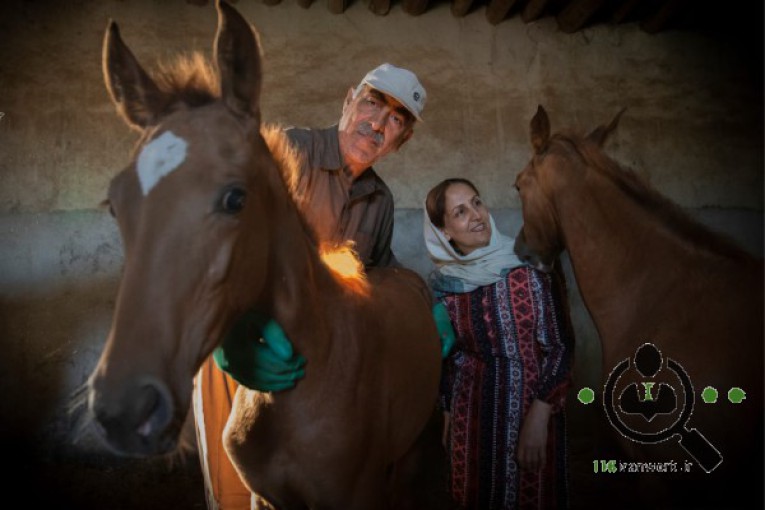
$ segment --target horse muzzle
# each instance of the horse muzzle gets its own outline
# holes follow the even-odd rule
[[[531,249],[526,242],[523,226],[515,240],[514,251],[521,261],[538,270],[547,273],[553,272],[555,260],[558,254],[557,249],[553,255],[545,256]]]
[[[98,431],[109,447],[119,454],[139,457],[163,454],[173,451],[176,447],[180,429],[174,421],[174,404],[172,396],[165,384],[153,378],[147,377],[125,385],[121,390],[107,391],[103,379],[91,381],[88,401],[91,415]]]

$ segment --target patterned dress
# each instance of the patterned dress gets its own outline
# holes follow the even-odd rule
[[[526,267],[512,269],[501,281],[463,293],[440,294],[436,284],[435,291],[448,310],[457,338],[454,350],[445,362],[442,383],[442,404],[451,414],[450,439],[450,486],[453,499],[464,509],[550,509],[567,507],[565,424],[563,410],[572,364],[573,335],[563,297],[565,290],[556,275],[545,274]],[[524,418],[534,398],[552,404],[553,413],[549,420],[546,466],[539,472],[522,471],[517,462],[516,450]]]

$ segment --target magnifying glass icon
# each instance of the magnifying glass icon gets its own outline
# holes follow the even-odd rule
[[[604,407],[608,418],[612,425],[627,438],[640,443],[651,444],[665,441],[676,435],[680,437],[679,444],[697,463],[705,472],[710,473],[721,464],[723,459],[721,453],[695,428],[688,428],[687,423],[693,411],[695,397],[692,384],[688,375],[680,364],[667,357],[667,368],[676,374],[682,385],[685,394],[683,408],[677,420],[670,426],[656,433],[648,433],[637,431],[627,426],[621,419],[616,411],[614,401],[614,391],[619,378],[630,368],[630,359],[628,358],[618,364],[609,376],[604,389],[603,399]]]

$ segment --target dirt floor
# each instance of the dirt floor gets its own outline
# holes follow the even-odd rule
[[[201,474],[197,465],[175,468],[169,468],[160,464],[149,464],[137,462],[125,462],[124,464],[111,466],[80,464],[76,465],[46,464],[37,467],[35,489],[31,487],[29,508],[43,508],[136,510],[171,509],[205,510],[205,505]]]
[[[106,453],[93,455],[77,455],[70,448],[56,448],[18,436],[1,444],[5,459],[13,459],[15,468],[6,475],[7,488],[22,495],[23,508],[46,508],[92,510],[205,510],[203,480],[195,452],[173,459],[122,459]],[[592,478],[587,474],[591,467],[591,444],[583,437],[572,442],[570,450],[571,458],[570,484],[572,509],[592,510],[593,504],[604,497],[604,490],[614,485],[594,487]],[[431,441],[425,448],[425,456],[421,460],[425,477],[417,482],[419,487],[432,487],[444,479],[442,459],[438,457],[437,444]],[[426,499],[438,499],[435,489],[431,489]],[[446,509],[451,506],[443,502],[430,508]]]
[[[0,445],[6,465],[3,483],[7,494],[13,492],[21,502],[20,508],[46,508],[88,510],[205,510],[203,480],[196,455],[192,453],[183,460],[151,459],[121,459],[107,454],[75,457],[39,452],[32,442],[15,440]],[[646,508],[641,501],[641,491],[657,490],[651,483],[644,485],[635,477],[593,473],[593,459],[612,457],[613,452],[605,452],[597,446],[597,425],[593,422],[591,428],[580,428],[584,423],[574,410],[574,431],[569,434],[569,481],[571,510],[591,510],[599,508]],[[443,479],[437,453],[431,445],[424,460],[425,478],[418,481],[418,487],[431,487],[425,499],[439,498],[432,487]],[[698,501],[689,505],[681,505],[671,498],[683,492],[682,487],[675,485],[665,498],[661,493],[654,499],[668,504],[649,508],[724,508],[724,491],[719,491],[723,499],[706,504]],[[451,508],[447,503],[427,507],[445,510]],[[643,480],[650,482],[650,476],[642,476]]]
[[[170,464],[164,459],[144,460],[120,459],[98,456],[86,458],[38,457],[29,453],[35,450],[29,445],[16,444],[16,448],[4,448],[4,459],[15,458],[14,467],[11,471],[6,463],[3,483],[6,495],[14,493],[20,502],[12,508],[84,510],[205,510],[202,474],[196,457],[189,457],[185,462]]]
[[[65,345],[65,339],[75,335],[75,325],[49,329],[34,311],[40,308],[41,304],[4,306],[0,302],[0,339],[6,339],[0,363],[0,448],[4,466],[1,486],[21,502],[13,507],[89,510],[205,510],[203,481],[197,457],[193,452],[182,459],[120,459],[96,447],[83,448],[72,443],[74,425],[57,404],[60,388],[73,385],[63,375],[75,355],[68,358],[56,349],[48,349],[53,355],[33,351],[28,346],[29,338],[44,337],[50,344]],[[593,472],[593,460],[623,458],[620,454],[603,449],[600,440],[608,432],[602,412],[578,404],[573,389],[568,399],[569,476],[570,508],[574,510],[590,510],[602,508],[657,508],[641,506],[640,496],[658,489],[641,481],[652,481],[650,476],[620,476]],[[431,443],[421,465],[424,479],[419,487],[433,487],[444,479],[437,441],[435,446]],[[75,300],[70,294],[54,300],[47,299],[44,309],[63,316],[77,316],[69,311]],[[83,314],[92,315],[111,303],[95,299],[82,305]],[[680,506],[670,504],[662,508],[725,508],[716,501],[706,505]],[[681,497],[684,491],[678,484],[669,488]],[[94,364],[99,351],[92,349],[90,363]],[[722,502],[728,491],[718,490]],[[669,501],[662,493],[653,499]],[[79,383],[87,377],[84,372],[75,382]],[[449,508],[445,505],[434,506],[439,510]]]

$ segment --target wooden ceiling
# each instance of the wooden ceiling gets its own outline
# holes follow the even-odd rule
[[[525,24],[545,17],[554,17],[561,31],[568,33],[574,33],[591,25],[607,23],[615,24],[636,23],[647,33],[656,33],[670,29],[698,29],[722,33],[735,33],[736,20],[745,24],[744,30],[762,30],[762,2],[758,0],[744,0],[724,6],[722,2],[711,0],[318,0],[294,0],[303,8],[318,8],[313,3],[323,3],[331,13],[340,14],[353,2],[365,2],[372,13],[382,16],[387,14],[394,3],[398,3],[403,11],[414,16],[427,14],[428,8],[438,3],[450,2],[452,15],[460,17],[482,9],[489,24],[496,25],[509,18],[520,17]],[[279,5],[283,0],[241,0],[245,1],[260,1],[269,6]],[[208,4],[209,0],[186,0],[189,4],[202,5]],[[725,20],[733,20],[730,24]],[[228,0],[234,3],[238,0]]]

